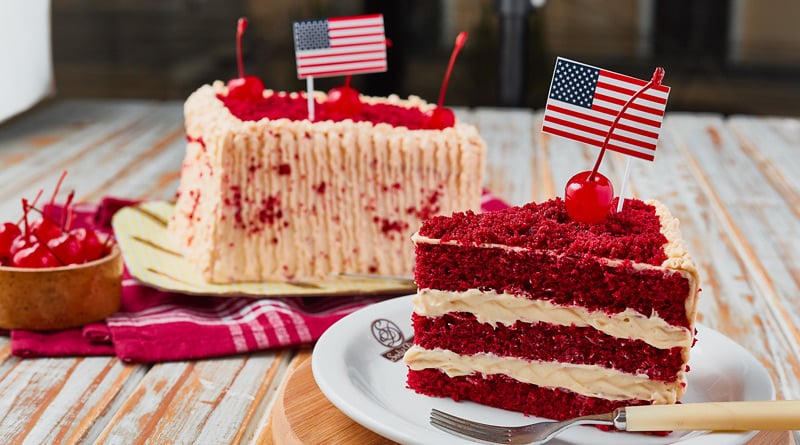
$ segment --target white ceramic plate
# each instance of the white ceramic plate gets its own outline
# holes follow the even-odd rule
[[[312,369],[317,384],[328,399],[345,414],[363,426],[393,440],[406,444],[475,444],[442,432],[428,423],[429,411],[434,408],[482,422],[509,425],[518,425],[535,422],[538,418],[467,402],[455,402],[450,399],[426,397],[406,388],[406,367],[400,359],[413,334],[410,320],[412,310],[411,295],[369,306],[344,318],[327,330],[319,340],[312,354]],[[758,400],[774,400],[775,391],[767,371],[750,353],[728,338],[709,328],[698,326],[698,342],[692,350],[691,370],[688,374],[689,386],[683,402]],[[635,433],[604,432],[592,427],[576,427],[563,433],[552,444],[571,444],[648,445],[679,443],[683,445],[742,445],[754,436],[755,432],[735,433],[674,432],[664,437],[651,436]]]

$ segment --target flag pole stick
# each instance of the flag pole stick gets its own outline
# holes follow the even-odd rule
[[[307,89],[307,97],[308,117],[309,121],[315,121],[315,114],[314,91],[314,87],[313,76],[306,77]]]
[[[618,199],[617,211],[618,213],[622,211],[626,193],[627,185],[631,169],[632,159],[630,156],[626,156],[627,160],[623,178],[621,188]]]

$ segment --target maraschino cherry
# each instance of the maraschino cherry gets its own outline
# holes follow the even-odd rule
[[[569,180],[565,188],[565,203],[568,214],[573,220],[591,224],[603,221],[610,212],[614,195],[613,186],[610,180],[598,172],[599,167],[612,133],[625,111],[635,99],[650,87],[660,85],[664,77],[665,72],[663,68],[657,67],[651,80],[633,95],[622,107],[609,128],[597,159],[592,171],[579,172]]]
[[[0,227],[0,259],[11,257],[12,253],[11,252],[12,244],[16,238],[20,236],[22,232],[18,225],[8,222],[4,222]]]
[[[8,222],[0,224],[0,266],[28,268],[46,268],[81,264],[102,258],[110,252],[113,241],[113,237],[106,237],[104,242],[93,229],[82,228],[70,229],[74,191],[70,192],[63,207],[64,211],[60,223],[35,206],[42,192],[41,190],[32,204],[26,198],[22,199],[23,216],[16,224]],[[64,172],[56,185],[50,205],[55,205],[55,200],[67,172]],[[31,222],[30,217],[31,210],[42,218]]]
[[[58,236],[49,240],[46,244],[49,249],[63,265],[72,264],[79,264],[90,260],[86,258],[83,252],[83,247],[79,239],[73,233],[67,232],[63,232]]]
[[[244,74],[242,50],[242,37],[247,27],[248,21],[243,17],[238,20],[237,27],[237,57],[239,77],[228,81],[228,96],[235,99],[258,99],[263,97],[264,86],[261,80],[257,77],[252,75],[246,76]]]
[[[452,110],[443,107],[444,100],[447,87],[452,70],[457,56],[467,39],[468,34],[465,31],[458,34],[455,42],[455,46],[451,55],[450,59],[441,88],[439,98],[436,107],[426,112],[426,119],[423,125],[424,129],[442,129],[451,127],[455,125],[455,116]]]
[[[358,91],[350,87],[351,79],[352,75],[346,75],[344,86],[332,88],[328,93],[328,98],[326,102],[326,106],[329,112],[349,116],[353,116],[358,114],[361,110],[362,105]]]
[[[610,211],[614,192],[612,183],[608,178],[598,172],[585,171],[575,175],[569,180],[565,189],[565,203],[568,214],[573,220],[593,224],[603,221]]]
[[[47,247],[40,243],[36,243],[19,251],[13,256],[12,264],[17,267],[24,268],[42,268],[57,267],[61,265],[60,261],[53,255]]]

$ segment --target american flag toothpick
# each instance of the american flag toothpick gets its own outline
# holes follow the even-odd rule
[[[313,121],[313,78],[382,72],[387,71],[386,41],[383,18],[380,14],[297,21],[293,23],[293,31],[298,78],[307,80],[309,108],[309,118]]]
[[[624,177],[617,211],[621,210],[632,157],[653,161],[670,88],[661,84],[664,71],[659,67],[650,82],[559,57],[556,64],[545,108],[542,131],[589,145],[622,153],[629,156]],[[596,170],[602,157],[598,157]]]

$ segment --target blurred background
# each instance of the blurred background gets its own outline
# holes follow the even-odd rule
[[[800,0],[413,0],[397,1],[383,0],[51,0],[52,50],[57,98],[125,98],[184,99],[202,84],[236,77],[235,29],[237,17],[246,16],[251,20],[244,42],[246,72],[260,76],[269,89],[302,91],[306,84],[296,78],[291,26],[293,20],[383,12],[387,36],[394,44],[389,50],[389,73],[357,76],[352,82],[363,94],[415,94],[435,102],[455,37],[461,31],[469,31],[469,39],[457,62],[447,97],[448,105],[543,107],[556,55],[648,79],[658,64],[666,68],[666,84],[673,87],[668,110],[764,114],[800,115]],[[317,79],[316,89],[324,90],[342,83],[343,78]]]

